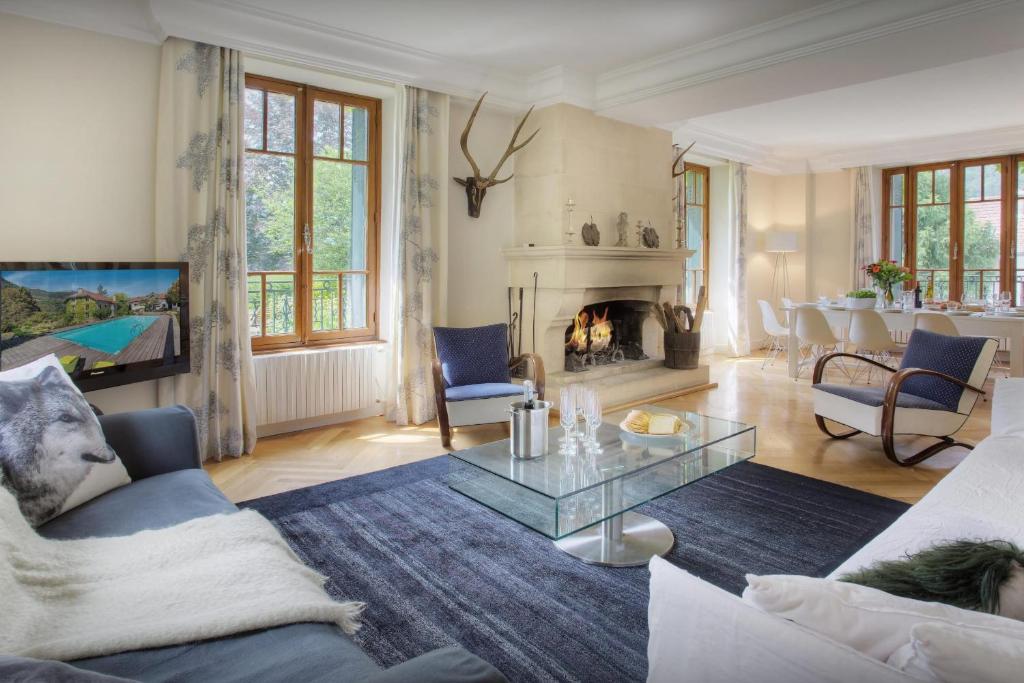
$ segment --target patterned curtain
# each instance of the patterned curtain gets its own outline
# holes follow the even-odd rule
[[[728,342],[730,355],[736,357],[750,355],[746,287],[747,182],[747,165],[735,162],[729,162],[729,220],[727,244],[729,259],[726,322],[728,327]]]
[[[871,288],[871,280],[864,271],[864,266],[876,260],[874,217],[874,208],[875,194],[872,187],[872,167],[858,167],[854,177],[853,255],[853,287],[858,288]]]
[[[189,406],[197,416],[204,457],[218,459],[251,451],[255,444],[255,384],[248,328],[245,276],[246,246],[243,176],[244,147],[242,138],[244,74],[240,52],[171,37],[163,44],[159,101],[156,184],[156,240],[158,256],[189,262],[189,317],[191,373],[160,381],[160,401],[163,405],[179,403]]]
[[[402,131],[404,150],[401,166],[401,193],[396,244],[395,313],[391,369],[389,374],[387,418],[400,425],[425,423],[436,417],[431,367],[433,356],[432,326],[445,324],[447,214],[448,96],[412,87],[406,87]]]

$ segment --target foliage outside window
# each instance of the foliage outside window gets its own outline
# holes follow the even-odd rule
[[[686,247],[695,251],[686,261],[684,277],[684,301],[694,303],[697,298],[699,287],[703,285],[707,291],[709,279],[708,261],[709,257],[709,218],[708,214],[709,182],[709,168],[701,165],[686,163],[684,177],[684,206]]]
[[[245,162],[249,321],[254,350],[373,339],[377,336],[376,308],[378,283],[380,100],[249,75],[246,81],[245,126],[246,157]]]
[[[1021,213],[1024,208],[1024,161],[1021,156],[1006,156],[888,169],[883,174],[883,251],[888,257],[904,264],[925,292],[933,284],[935,299],[976,301],[1006,290],[1012,292],[1016,301],[1024,301],[1024,259],[1017,254],[1022,235]]]

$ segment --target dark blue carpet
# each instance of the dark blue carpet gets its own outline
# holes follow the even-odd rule
[[[443,457],[242,503],[272,520],[302,560],[330,578],[326,587],[332,596],[369,603],[356,641],[379,665],[390,666],[431,650],[456,643],[494,664],[513,681],[641,681],[646,675],[648,568],[614,569],[589,566],[557,550],[549,540],[446,487],[447,460]],[[669,525],[678,540],[667,560],[733,593],[742,592],[745,573],[791,573],[823,577],[908,509],[906,504],[752,463],[741,463],[637,509]]]

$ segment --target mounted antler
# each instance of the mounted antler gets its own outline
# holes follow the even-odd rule
[[[676,171],[685,154],[695,145],[695,140],[684,150],[677,155],[672,164],[672,177],[675,178],[685,174],[685,164]]]
[[[531,142],[538,133],[539,129],[521,144],[515,144],[518,136],[533,108],[531,106],[516,128],[504,153],[488,177],[483,177],[479,168],[468,149],[468,137],[478,111],[487,93],[486,91],[479,99],[474,108],[460,137],[461,148],[471,167],[474,175],[464,178],[452,178],[459,184],[465,187],[468,201],[468,212],[471,217],[479,217],[482,201],[488,188],[506,182],[512,178],[514,174],[501,179],[495,179],[502,166],[508,158]]]

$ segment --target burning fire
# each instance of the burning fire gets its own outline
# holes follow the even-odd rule
[[[595,353],[605,350],[611,342],[612,332],[612,324],[608,317],[609,309],[606,307],[602,315],[590,314],[585,310],[581,311],[575,318],[573,322],[573,330],[566,344],[567,349],[574,352],[581,353],[588,351],[588,339],[590,344],[589,351]]]

